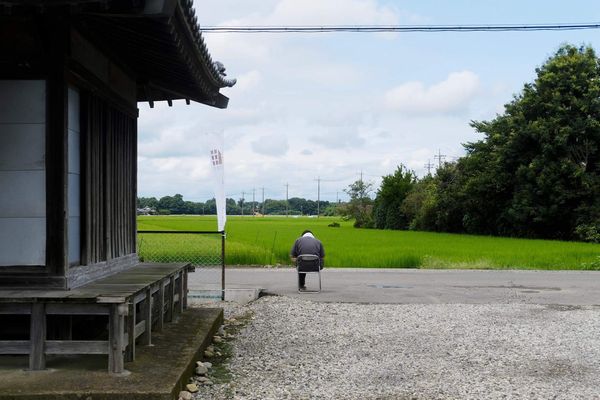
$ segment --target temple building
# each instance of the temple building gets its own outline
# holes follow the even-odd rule
[[[0,314],[7,316],[22,314],[31,315],[30,341],[3,341],[0,326],[0,354],[30,354],[30,369],[42,369],[44,354],[58,346],[63,353],[78,352],[77,345],[61,339],[60,343],[46,343],[46,315],[97,314],[108,314],[113,332],[128,331],[130,354],[138,336],[150,336],[151,320],[141,325],[135,317],[136,308],[151,313],[152,302],[165,302],[171,310],[185,307],[186,266],[154,268],[154,279],[136,280],[136,285],[118,292],[108,290],[111,276],[133,276],[140,267],[136,252],[137,104],[179,100],[202,103],[212,107],[226,108],[229,100],[219,91],[236,83],[227,78],[222,64],[212,59],[203,40],[191,0],[0,0]],[[109,371],[122,371],[121,349],[111,343]],[[132,329],[123,328],[131,318],[131,302],[134,302]],[[122,341],[115,333],[108,341]],[[101,352],[106,343],[96,345]]]

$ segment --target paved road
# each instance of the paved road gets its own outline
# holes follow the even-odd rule
[[[600,305],[600,271],[552,271],[424,270],[398,269],[325,269],[322,274],[323,292],[316,294],[298,293],[296,289],[296,274],[295,269],[228,268],[226,274],[227,288],[262,288],[268,293],[304,298],[316,301],[331,302],[418,304],[478,304],[511,303],[574,305]],[[190,289],[197,287],[200,283],[201,274],[190,274]],[[313,275],[308,275],[306,285],[314,285]]]

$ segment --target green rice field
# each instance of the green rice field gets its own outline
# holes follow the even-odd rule
[[[600,270],[600,245],[587,243],[521,239],[425,232],[355,229],[351,222],[331,217],[314,218],[304,217],[248,217],[229,216],[227,222],[226,265],[265,265],[290,264],[289,251],[294,241],[304,229],[311,229],[324,244],[326,252],[325,265],[331,267],[416,268],[517,269],[572,270]],[[216,216],[139,216],[138,221],[138,230],[184,230],[195,231],[216,230]],[[168,240],[159,240],[162,244],[155,249],[169,253],[169,248],[175,237]],[[334,222],[339,223],[340,227],[329,227]]]

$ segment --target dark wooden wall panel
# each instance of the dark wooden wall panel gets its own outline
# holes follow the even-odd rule
[[[86,115],[88,131],[86,155],[86,191],[85,195],[86,213],[86,264],[93,264],[135,253],[136,249],[135,224],[136,208],[137,139],[135,118],[113,107],[106,100],[88,93]]]

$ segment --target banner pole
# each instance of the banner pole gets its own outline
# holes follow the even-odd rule
[[[226,234],[223,230],[222,235],[222,247],[221,251],[222,263],[222,277],[221,275],[222,281],[222,291],[221,300],[224,301],[225,299],[225,242]]]

